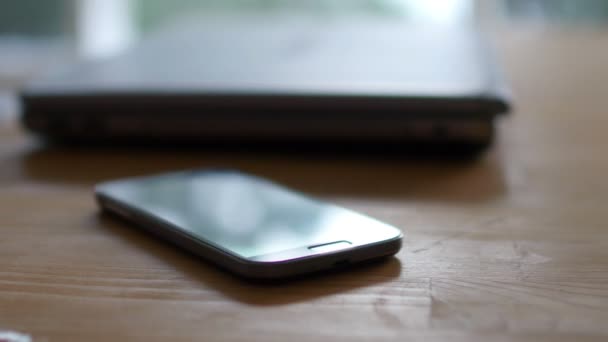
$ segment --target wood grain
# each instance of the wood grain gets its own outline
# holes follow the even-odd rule
[[[499,140],[487,154],[475,161],[416,160],[407,158],[323,157],[257,153],[220,153],[194,150],[96,149],[67,149],[46,147],[21,131],[14,122],[3,123],[0,132],[0,328],[29,333],[38,341],[185,341],[211,340],[310,341],[316,340],[533,341],[604,341],[608,339],[608,153],[607,81],[608,35],[605,29],[590,30],[538,28],[525,28],[495,33],[495,43],[516,97],[516,111],[500,123]],[[366,213],[401,227],[406,235],[405,246],[395,259],[343,272],[319,275],[279,284],[257,284],[242,281],[122,223],[99,215],[92,197],[92,184],[102,180],[174,169],[218,165],[234,167],[265,176],[320,197]]]

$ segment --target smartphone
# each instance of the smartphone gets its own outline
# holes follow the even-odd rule
[[[399,229],[366,216],[334,205],[315,200],[262,178],[231,170],[214,170],[194,170],[105,182],[97,185],[95,189],[96,199],[102,209],[119,216],[165,239],[241,276],[264,279],[288,277],[396,254],[401,247],[402,234]]]

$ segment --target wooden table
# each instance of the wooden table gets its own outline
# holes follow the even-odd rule
[[[213,340],[306,341],[340,340],[561,341],[608,340],[608,114],[608,32],[604,30],[524,29],[501,33],[494,39],[516,97],[516,111],[501,123],[499,141],[477,161],[418,160],[405,158],[327,158],[264,154],[226,154],[196,151],[113,149],[86,150],[46,148],[21,131],[13,121],[3,122],[0,132],[0,329],[25,332],[38,341],[209,341]],[[102,180],[168,170],[221,164],[266,176],[306,192],[377,217],[402,228],[406,235],[404,249],[391,261],[345,272],[311,277],[280,284],[255,284],[244,282],[120,222],[99,216],[92,195],[92,184]]]

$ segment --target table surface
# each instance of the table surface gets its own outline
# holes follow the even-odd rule
[[[28,333],[37,341],[181,341],[221,339],[275,341],[352,340],[395,340],[576,341],[608,339],[608,159],[605,149],[608,144],[608,86],[608,33],[606,29],[541,29],[513,29],[495,36],[494,42],[517,101],[513,114],[500,121],[498,142],[480,158],[472,161],[424,160],[408,158],[325,157],[211,152],[194,150],[68,149],[46,147],[22,131],[14,120],[3,120],[0,129],[0,329]],[[402,228],[406,236],[402,251],[389,261],[341,272],[314,276],[279,284],[248,283],[120,222],[100,216],[92,195],[92,184],[104,180],[161,171],[222,164],[259,174],[327,200],[366,213]]]

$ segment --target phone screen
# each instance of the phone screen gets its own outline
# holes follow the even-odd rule
[[[338,241],[353,247],[393,238],[400,233],[393,227],[348,210],[316,201],[260,178],[230,171],[192,171],[109,183],[103,187],[104,193],[129,206],[170,224],[173,228],[182,230],[199,239],[244,258],[267,255],[292,249]]]

